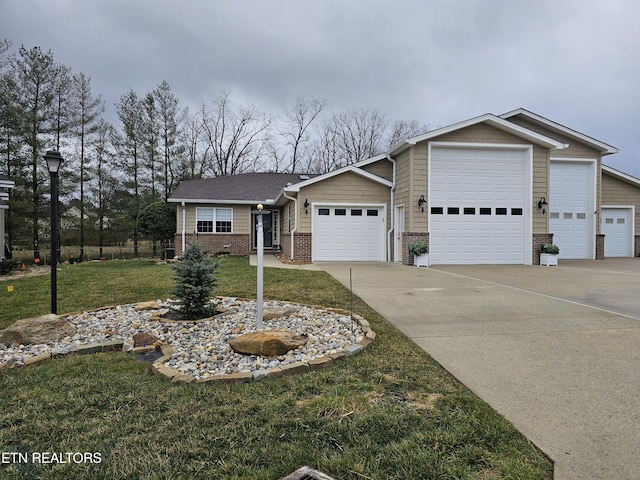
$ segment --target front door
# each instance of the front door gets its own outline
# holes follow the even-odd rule
[[[263,215],[263,228],[264,248],[273,248],[273,223],[272,219],[273,215],[269,214],[270,215]]]

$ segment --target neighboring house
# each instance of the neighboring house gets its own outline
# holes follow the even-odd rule
[[[604,257],[606,242],[600,226],[602,196],[602,157],[619,151],[614,147],[523,109],[519,109],[499,116],[487,114],[404,140],[385,153],[355,164],[316,177],[287,174],[255,173],[182,182],[168,201],[178,203],[176,245],[178,251],[196,237],[210,253],[227,251],[233,254],[248,254],[256,248],[256,216],[252,212],[260,202],[270,214],[265,219],[265,247],[281,251],[293,259],[309,261],[389,261],[409,263],[408,244],[420,239],[429,243],[432,264],[539,264],[539,246],[550,241],[559,244],[561,258],[592,259]]]
[[[8,210],[8,203],[9,195],[8,190],[14,187],[15,183],[6,176],[0,173],[0,259],[4,257],[7,250],[5,235],[5,210]]]

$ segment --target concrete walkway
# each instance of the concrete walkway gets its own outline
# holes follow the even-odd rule
[[[640,474],[640,262],[637,258],[600,261],[561,261],[560,267],[522,266],[445,266],[418,268],[385,263],[321,263],[320,267],[348,286],[350,267],[353,273],[354,292],[407,335],[474,392],[507,418],[528,438],[554,460],[556,479],[639,479]]]

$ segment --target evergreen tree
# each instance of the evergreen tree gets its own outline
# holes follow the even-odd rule
[[[203,251],[198,243],[191,243],[185,250],[183,259],[172,266],[174,273],[175,287],[169,292],[177,297],[181,315],[186,319],[192,320],[211,316],[213,312],[210,295],[218,283],[217,279],[214,274],[219,263],[214,261]]]

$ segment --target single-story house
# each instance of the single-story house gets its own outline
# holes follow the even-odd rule
[[[621,191],[627,187],[638,189],[638,180],[602,166],[602,157],[619,152],[617,148],[522,108],[500,115],[486,114],[404,140],[381,155],[320,175],[253,173],[182,182],[168,201],[177,204],[176,250],[180,251],[190,241],[197,238],[207,251],[247,254],[256,249],[256,216],[253,212],[258,204],[264,205],[264,248],[278,250],[293,259],[309,261],[382,261],[409,263],[408,244],[419,239],[428,243],[432,264],[539,264],[539,246],[550,241],[560,246],[560,259],[602,259],[612,246],[606,239],[611,225],[608,215],[626,209],[627,240],[640,234],[635,225],[635,207]],[[638,248],[626,246],[626,255],[633,256]]]
[[[6,250],[7,250],[5,236],[5,210],[8,210],[9,189],[14,187],[15,183],[6,176],[0,173],[0,259],[4,258]]]

